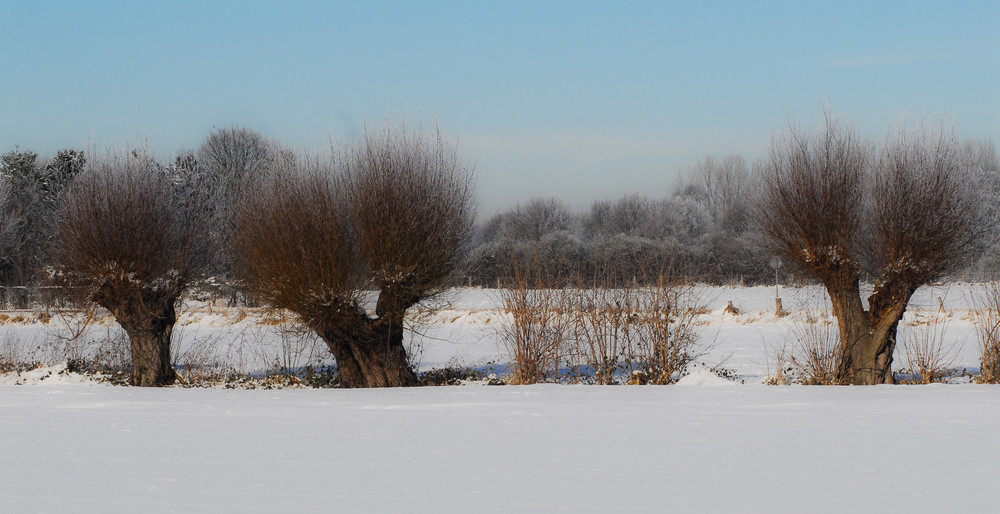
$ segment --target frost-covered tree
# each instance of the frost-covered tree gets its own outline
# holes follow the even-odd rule
[[[996,280],[1000,275],[1000,220],[1000,158],[991,139],[969,140],[964,142],[961,149],[962,166],[979,178],[981,190],[985,196],[983,220],[987,227],[984,253],[979,256],[975,265],[978,278],[988,280]]]
[[[534,198],[527,203],[517,205],[508,213],[504,217],[502,227],[502,237],[513,240],[539,242],[557,235],[573,233],[576,225],[576,218],[569,204],[555,197]]]
[[[7,286],[25,286],[31,282],[40,257],[39,248],[34,242],[42,238],[44,213],[41,191],[39,186],[40,178],[37,153],[17,149],[3,155],[0,164],[0,174],[9,189],[8,200],[4,206],[3,213],[6,219],[17,220],[17,228],[12,237],[11,252],[5,259],[3,273],[3,284]]]
[[[205,229],[205,236],[216,246],[212,274],[218,276],[223,287],[222,293],[229,296],[232,302],[236,300],[236,291],[230,289],[232,260],[230,239],[234,230],[235,214],[239,208],[238,203],[245,193],[255,191],[275,167],[294,156],[252,129],[244,127],[213,129],[195,153],[178,155],[175,167],[187,183],[204,191],[212,197],[210,220]]]
[[[263,176],[269,169],[274,159],[274,145],[257,132],[246,127],[233,127],[213,130],[202,143],[197,152],[196,158],[199,165],[225,182],[229,188],[239,188],[250,179]]]
[[[584,273],[589,282],[616,285],[624,281],[632,282],[641,276],[653,274],[655,269],[661,268],[665,260],[664,246],[655,234],[661,221],[658,217],[657,202],[640,194],[628,194],[614,201],[602,200],[593,203],[583,222],[586,247],[590,250],[589,268]]]
[[[8,251],[5,255],[0,280],[4,285],[17,287],[34,286],[36,273],[42,263],[46,246],[52,237],[52,217],[61,197],[84,165],[85,159],[82,152],[67,149],[59,151],[53,159],[43,166],[34,152],[17,150],[4,154],[0,163],[0,174],[7,190],[7,200],[2,209],[3,218],[14,222]],[[30,299],[26,294],[15,295],[16,303],[23,305]],[[20,293],[25,293],[25,289],[17,289]]]
[[[751,180],[750,172],[743,157],[738,155],[729,155],[718,161],[708,155],[695,164],[689,167],[676,189],[681,194],[692,198],[705,205],[715,224],[724,224],[727,216],[731,216],[734,211],[744,209],[747,202],[747,195]]]
[[[0,177],[0,262],[8,262],[16,240],[20,222],[20,219],[9,213],[7,207],[10,197],[10,185],[8,180],[4,177]]]
[[[615,201],[597,201],[592,204],[589,214],[585,217],[584,224],[585,230],[588,236],[594,238],[621,236],[646,236],[651,224],[656,223],[653,219],[656,208],[654,201],[637,193],[626,195]]]
[[[171,167],[175,170],[177,174],[186,176],[197,173],[200,169],[196,155],[193,151],[187,150],[181,150],[175,157],[174,162]]]
[[[729,155],[720,160],[707,156],[689,167],[676,183],[671,196],[685,198],[702,206],[709,217],[706,224],[699,228],[699,240],[696,247],[685,247],[685,254],[690,256],[692,272],[702,280],[717,282],[725,282],[740,279],[753,281],[766,277],[765,269],[767,259],[761,252],[754,236],[746,232],[750,227],[750,208],[755,202],[756,190],[748,166],[741,155]]]
[[[49,203],[48,207],[53,209],[57,206],[58,200],[69,187],[73,180],[84,168],[86,164],[84,152],[70,149],[65,149],[59,151],[45,167],[40,178],[40,186],[44,200]]]
[[[583,263],[582,224],[579,216],[574,212],[569,204],[555,197],[533,199],[493,216],[480,228],[475,247],[471,253],[469,268],[476,279],[483,283],[509,282],[513,277],[515,267],[519,270],[537,272],[544,270],[552,281],[562,281]]]

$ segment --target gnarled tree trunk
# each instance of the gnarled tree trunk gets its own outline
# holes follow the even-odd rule
[[[120,306],[109,308],[130,339],[132,363],[129,383],[134,386],[151,387],[170,385],[176,380],[176,373],[171,365],[171,341],[172,329],[176,321],[176,313],[173,300],[150,309],[142,307],[136,308],[127,308]]]
[[[417,381],[416,375],[409,363],[406,350],[403,344],[403,323],[392,323],[384,319],[370,320],[365,318],[358,321],[350,332],[346,333],[342,327],[327,326],[316,330],[329,348],[337,361],[340,386],[348,388],[371,387],[401,387],[414,385]]]
[[[840,355],[837,372],[837,381],[842,384],[869,385],[894,383],[891,367],[896,341],[896,331],[914,289],[902,280],[881,280],[868,301],[870,307],[866,311],[860,299],[859,279],[855,275],[845,274],[841,276],[826,277],[823,282],[831,298],[833,315],[837,318],[841,342]]]
[[[358,311],[357,315],[319,324],[316,331],[327,344],[337,361],[340,385],[347,388],[368,387],[398,387],[411,386],[417,384],[417,376],[410,364],[404,343],[404,323],[406,310],[418,302],[418,298],[400,293],[400,289],[393,284],[387,284],[382,286],[374,318]]]

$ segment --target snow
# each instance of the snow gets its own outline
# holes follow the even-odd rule
[[[694,385],[720,385],[727,386],[734,385],[735,382],[722,377],[703,366],[694,366],[687,375],[680,378],[675,385],[687,386]]]
[[[378,390],[299,390],[253,391],[206,389],[151,390],[115,387],[0,387],[0,494],[5,512],[187,511],[266,512],[536,512],[778,512],[992,511],[1000,495],[995,486],[1000,448],[1000,390],[991,386],[770,387],[759,385],[715,387],[541,385],[518,387],[452,387]]]
[[[775,287],[715,287],[699,286],[694,289],[695,305],[703,306],[706,312],[698,317],[699,331],[705,355],[700,360],[711,366],[718,364],[735,371],[749,384],[761,383],[776,371],[776,356],[780,350],[795,347],[794,332],[809,316],[824,322],[836,322],[829,312],[829,300],[821,287],[779,288],[783,309],[791,314],[781,317],[775,315]],[[497,336],[498,323],[504,314],[498,309],[502,302],[498,291],[485,289],[461,289],[447,295],[435,305],[442,308],[417,326],[417,334],[411,338],[422,350],[420,362],[421,370],[451,365],[485,366],[503,361],[503,351]],[[954,366],[974,370],[979,368],[979,351],[971,312],[974,299],[981,285],[962,283],[925,287],[917,291],[900,326],[900,337],[921,333],[931,320],[939,319],[943,322],[947,338],[956,350]],[[730,300],[738,311],[737,315],[726,313],[725,308]],[[897,348],[896,367],[903,366],[902,348]]]
[[[760,385],[774,365],[774,351],[789,343],[789,332],[809,316],[827,319],[828,301],[818,288],[780,289],[787,317],[774,316],[774,288],[701,288],[697,291],[705,310],[698,323],[708,354],[675,386],[601,386],[563,385],[455,387],[366,390],[286,389],[282,390],[146,389],[110,386],[67,371],[64,361],[19,374],[0,375],[0,512],[192,511],[249,512],[536,512],[777,512],[992,511],[1000,498],[995,485],[1000,474],[1000,387],[987,385],[820,387]],[[204,355],[250,371],[284,360],[322,360],[326,356],[309,336],[290,331],[288,324],[259,311],[235,311],[188,305],[178,324],[177,355]],[[410,343],[421,350],[421,370],[448,365],[484,367],[504,363],[496,334],[499,298],[493,290],[464,289],[438,300],[437,310],[419,316]],[[75,325],[57,313],[46,323],[26,314],[23,322],[0,324],[0,351],[47,359],[85,355],[120,336],[114,323],[99,318],[79,341],[64,339]],[[961,284],[919,290],[900,329],[920,331],[933,319],[947,320],[947,340],[957,349],[956,366],[976,368],[979,356],[969,310],[976,286]],[[746,384],[723,379],[709,369],[719,364],[736,373]],[[740,311],[734,315],[723,312],[729,300]]]
[[[21,385],[44,386],[89,385],[94,384],[94,380],[88,375],[68,371],[66,362],[41,367],[19,373],[12,373],[0,374],[0,385]]]

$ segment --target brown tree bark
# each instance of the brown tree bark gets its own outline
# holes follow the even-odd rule
[[[862,385],[889,384],[894,383],[891,367],[896,341],[897,328],[915,288],[900,278],[884,278],[879,281],[872,295],[868,298],[869,308],[865,309],[861,301],[859,279],[854,272],[844,271],[836,274],[832,273],[824,277],[823,283],[831,298],[832,312],[837,319],[841,342],[840,356],[837,373],[837,381],[842,384]]]
[[[340,387],[350,388],[373,387],[402,387],[415,385],[418,379],[409,362],[403,340],[403,323],[392,323],[384,319],[371,320],[359,317],[350,333],[345,333],[342,326],[328,326],[316,331],[327,345],[337,362]]]
[[[176,312],[172,301],[153,309],[118,306],[110,309],[119,323],[126,332],[130,340],[132,361],[131,373],[129,383],[134,386],[155,387],[173,384],[176,379],[176,373],[171,364],[171,341],[172,329],[176,321]]]

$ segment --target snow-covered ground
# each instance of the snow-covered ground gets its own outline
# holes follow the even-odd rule
[[[760,383],[775,372],[777,354],[784,348],[792,350],[795,345],[795,333],[810,316],[833,324],[828,298],[821,287],[779,288],[783,309],[789,312],[789,316],[775,316],[775,287],[701,287],[693,290],[694,304],[706,309],[697,319],[702,346],[707,353],[699,360],[711,366],[720,365],[734,371],[748,383]],[[414,338],[423,352],[420,361],[422,369],[454,365],[480,366],[505,362],[504,352],[496,334],[503,314],[497,307],[503,303],[496,290],[460,289],[444,297],[440,302],[444,307],[418,327]],[[973,370],[979,367],[979,350],[971,311],[982,286],[977,284],[946,284],[921,288],[915,295],[900,327],[900,339],[923,336],[936,321],[954,355],[954,366]],[[896,355],[897,369],[905,366],[902,344]],[[724,312],[729,302],[738,310],[736,315]]]
[[[65,370],[65,363],[0,378],[0,512],[184,511],[319,512],[734,512],[988,512],[996,510],[1000,472],[1000,387],[981,385],[842,387],[760,386],[774,366],[773,356],[807,315],[823,317],[828,303],[819,288],[781,289],[786,318],[774,316],[774,288],[705,288],[697,290],[704,312],[699,318],[708,366],[720,363],[739,374],[745,385],[720,379],[701,367],[675,386],[478,386],[376,390],[240,390],[171,388],[154,390],[101,385]],[[245,370],[326,357],[313,340],[261,311],[221,310],[193,304],[181,318],[177,332],[179,359],[220,360]],[[412,343],[421,348],[420,368],[503,364],[496,329],[501,315],[495,290],[461,289],[443,298],[435,312],[420,317]],[[23,312],[24,320],[0,323],[0,356],[18,354],[41,360],[113,350],[118,328],[100,317],[82,338],[69,340],[76,324],[56,314],[46,324]],[[948,342],[957,349],[955,366],[978,367],[978,352],[969,309],[977,286],[955,285],[919,290],[900,332],[925,330],[932,318],[946,322]],[[722,311],[730,300],[739,311],[736,316]]]
[[[720,365],[737,373],[746,383],[760,383],[775,372],[777,354],[784,348],[791,350],[795,344],[795,334],[809,316],[830,323],[828,298],[820,287],[781,288],[779,293],[788,316],[775,316],[774,287],[695,287],[693,305],[703,307],[703,313],[696,318],[704,355],[700,360],[710,366]],[[311,333],[300,331],[292,320],[260,309],[212,307],[201,302],[185,305],[174,332],[175,361],[182,366],[189,364],[220,364],[246,374],[282,367],[289,368],[332,362],[325,346]],[[419,369],[428,370],[447,366],[502,370],[508,359],[497,333],[505,316],[500,293],[493,289],[454,289],[436,300],[431,311],[412,310],[413,328],[407,339]],[[49,322],[41,323],[36,312],[6,313],[7,317],[24,319],[15,323],[0,316],[0,361],[12,354],[16,360],[55,363],[68,358],[121,354],[126,348],[126,340],[111,316],[99,312],[80,338],[72,338],[81,328],[79,316],[54,314]],[[954,356],[954,366],[974,370],[979,366],[979,350],[971,312],[979,284],[947,284],[918,290],[900,327],[900,339],[923,335],[936,325],[942,331]],[[902,344],[896,352],[897,369],[905,365]],[[739,311],[735,316],[724,311],[729,302]]]
[[[446,387],[397,390],[291,390],[151,389],[61,385],[50,387],[0,387],[0,510],[7,512],[747,512],[995,512],[1000,493],[996,486],[1000,453],[1000,389],[990,386],[773,387],[760,385],[688,386],[604,386]]]

